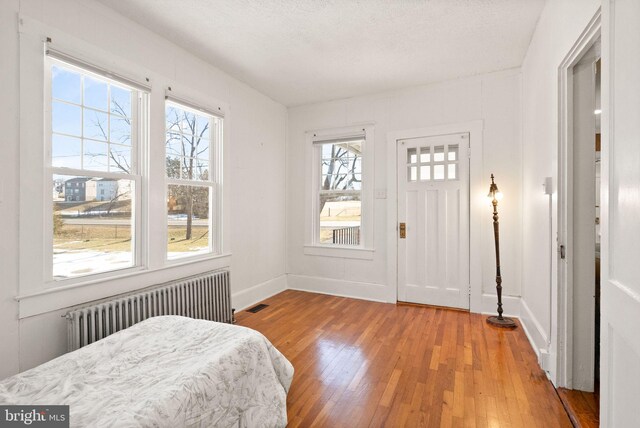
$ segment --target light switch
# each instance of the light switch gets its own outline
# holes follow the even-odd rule
[[[378,199],[386,199],[387,197],[387,193],[386,189],[376,189],[375,192],[375,198]]]

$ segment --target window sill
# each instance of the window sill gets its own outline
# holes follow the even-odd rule
[[[342,258],[368,260],[373,260],[375,252],[375,249],[365,248],[358,248],[342,246],[312,245],[304,245],[304,254],[309,255]]]
[[[202,258],[185,260],[179,264],[172,264],[154,269],[133,268],[127,272],[97,279],[88,279],[82,282],[48,288],[40,291],[20,295],[14,298],[19,302],[19,318],[23,318],[62,309],[68,309],[94,301],[112,297],[120,294],[129,293],[166,282],[197,274],[206,271],[229,267],[231,254],[226,253]]]

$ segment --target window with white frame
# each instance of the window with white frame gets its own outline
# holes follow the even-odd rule
[[[364,135],[347,138],[327,139],[317,139],[313,141],[314,151],[314,160],[318,173],[317,181],[315,185],[315,232],[315,244],[359,247],[362,243],[362,219],[363,159]]]
[[[167,259],[172,260],[202,255],[218,253],[220,247],[219,238],[220,221],[218,208],[220,158],[218,151],[221,145],[222,129],[222,119],[217,116],[189,106],[177,101],[167,100],[165,108],[166,130],[166,143],[165,147],[166,159],[167,201]]]
[[[53,193],[47,216],[51,221],[49,255],[51,278],[57,281],[134,267],[140,265],[139,248],[141,244],[139,234],[141,173],[139,148],[141,135],[138,124],[146,108],[147,93],[77,64],[73,64],[48,56],[46,64],[46,79],[48,91],[47,142],[48,163],[47,188]]]

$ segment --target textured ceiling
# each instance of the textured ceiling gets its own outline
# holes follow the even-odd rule
[[[520,66],[545,0],[127,0],[98,0],[104,4],[175,43],[281,103],[290,106],[373,93]]]

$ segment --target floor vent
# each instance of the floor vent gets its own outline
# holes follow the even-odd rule
[[[269,305],[263,304],[259,304],[255,306],[247,310],[247,311],[252,313],[256,313],[266,308]]]

